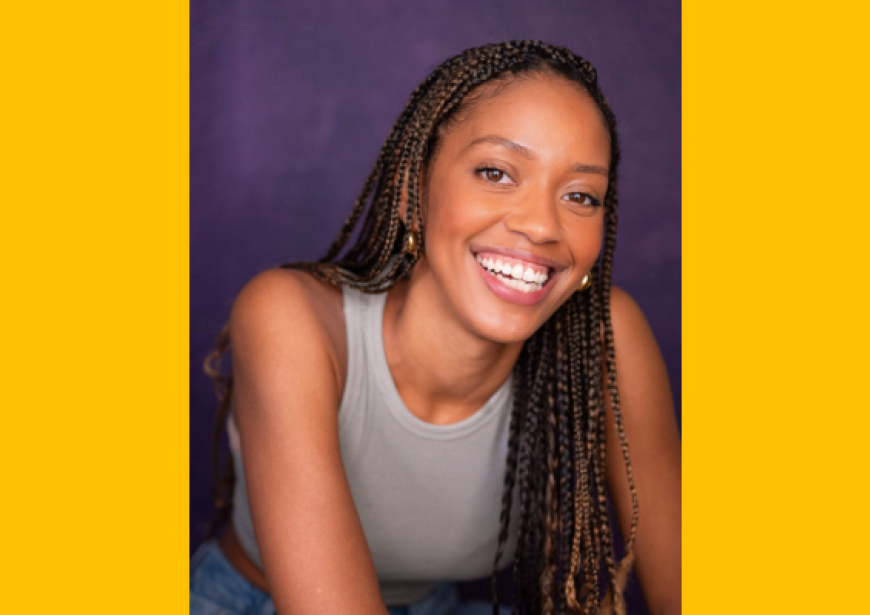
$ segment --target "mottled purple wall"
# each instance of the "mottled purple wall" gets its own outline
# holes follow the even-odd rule
[[[509,39],[537,38],[570,48],[596,65],[602,87],[618,119],[623,153],[620,182],[621,214],[614,279],[635,297],[648,317],[666,359],[678,407],[680,386],[680,198],[680,74],[680,4],[674,1],[592,2],[577,0],[498,1],[442,0],[427,3],[395,0],[264,1],[260,2],[193,0],[191,12],[191,549],[197,544],[210,509],[208,456],[210,428],[215,405],[211,384],[200,367],[241,286],[257,272],[285,261],[319,258],[348,213],[386,135],[414,87],[442,60],[468,47]]]

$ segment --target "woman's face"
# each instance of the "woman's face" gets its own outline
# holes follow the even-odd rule
[[[495,96],[484,97],[442,137],[440,147],[428,170],[428,190],[425,202],[426,230],[423,270],[430,272],[447,305],[462,322],[482,337],[502,343],[526,340],[572,295],[594,263],[601,248],[604,219],[603,203],[608,186],[610,142],[600,111],[587,93],[560,77],[536,76],[511,82]]]

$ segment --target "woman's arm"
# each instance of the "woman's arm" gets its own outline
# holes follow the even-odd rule
[[[653,615],[681,613],[681,459],[680,442],[666,369],[653,335],[640,309],[628,294],[614,287],[612,291],[611,309],[617,370],[617,382],[624,427],[629,446],[632,467],[639,504],[639,522],[635,547],[637,571],[648,607]],[[627,538],[631,522],[632,508],[626,472],[612,410],[608,408],[607,433],[607,468],[608,482],[623,535]]]
[[[342,386],[328,312],[323,310],[322,297],[312,291],[313,280],[300,272],[273,269],[258,276],[243,289],[232,310],[230,325],[234,379],[234,407],[240,433],[247,486],[255,532],[269,587],[278,612],[297,615],[331,613],[385,614],[375,570],[340,457],[337,420]]]

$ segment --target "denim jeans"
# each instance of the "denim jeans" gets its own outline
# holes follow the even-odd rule
[[[225,557],[215,541],[209,541],[200,546],[192,558],[190,564],[190,615],[276,615],[276,610],[271,597],[241,576]],[[492,607],[489,603],[477,602],[460,604],[458,591],[454,583],[442,583],[422,599],[410,605],[388,608],[389,615],[491,615]],[[501,607],[499,615],[510,615],[510,607]]]

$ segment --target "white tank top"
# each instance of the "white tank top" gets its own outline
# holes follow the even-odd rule
[[[512,397],[512,377],[475,413],[464,421],[446,426],[427,423],[413,415],[402,402],[390,374],[383,347],[382,324],[386,293],[371,295],[345,288],[343,292],[348,351],[347,379],[339,411],[339,435],[343,463],[377,573],[384,602],[387,606],[404,605],[420,600],[439,580],[472,580],[491,574],[497,544]],[[245,552],[262,567],[251,520],[237,430],[231,417],[229,424],[230,443],[236,467],[233,522]],[[501,564],[509,564],[516,546],[516,486],[510,535]]]

